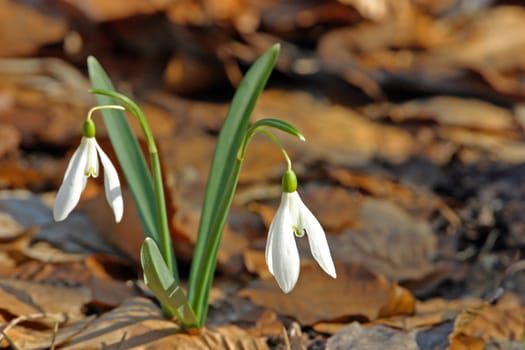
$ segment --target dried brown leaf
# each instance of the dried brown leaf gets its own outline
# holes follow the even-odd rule
[[[307,161],[321,160],[337,164],[354,166],[365,163],[376,157],[394,163],[402,162],[408,159],[415,151],[413,139],[408,132],[399,128],[382,125],[369,120],[352,109],[337,105],[330,104],[326,101],[319,100],[306,93],[277,90],[269,90],[261,95],[254,113],[254,120],[270,116],[276,116],[282,118],[297,127],[308,140],[304,143],[298,141],[294,138],[283,138],[283,143],[287,149],[294,150],[297,158]]]
[[[15,316],[42,312],[53,313],[63,313],[67,315],[68,320],[73,322],[84,319],[84,315],[82,312],[82,305],[90,300],[90,294],[87,288],[81,287],[71,288],[27,281],[8,279],[0,279],[0,293],[2,293],[0,300],[0,308]]]
[[[479,346],[490,340],[512,340],[521,341],[525,334],[525,330],[523,326],[525,323],[525,310],[521,305],[519,297],[510,293],[505,293],[495,305],[485,303],[475,308],[467,308],[457,316],[454,326],[454,330],[450,337],[451,349],[459,349],[466,348],[465,344],[475,349]]]
[[[240,292],[241,296],[249,298],[253,303],[272,309],[281,314],[296,318],[303,325],[311,325],[319,322],[340,319],[358,319],[373,320],[380,317],[413,313],[415,305],[415,299],[407,290],[395,284],[388,282],[384,277],[372,274],[358,265],[342,264],[336,264],[338,276],[335,280],[326,275],[313,263],[302,267],[299,282],[291,293],[287,294],[282,293],[273,278],[253,282]]]
[[[63,348],[67,350],[93,348],[99,348],[103,344],[122,348],[151,349],[212,349],[216,350],[238,348],[249,350],[262,350],[268,349],[264,338],[251,336],[245,331],[233,325],[216,328],[204,329],[199,335],[190,335],[184,332],[172,321],[163,318],[160,309],[150,300],[143,298],[133,298],[126,301],[119,307],[103,315],[98,319],[90,324],[84,331],[71,339]]]
[[[131,0],[124,2],[110,2],[102,0],[65,0],[67,2],[81,10],[86,16],[95,21],[101,22],[120,19],[138,15],[142,15],[151,14],[166,9],[171,4],[172,0]]]
[[[392,329],[381,325],[369,327],[363,327],[359,324],[355,322],[338,331],[338,332],[328,339],[326,347],[327,350],[333,350],[346,349],[350,350],[371,349],[379,349],[386,348],[394,350],[415,350],[419,349],[415,337],[415,333]]]
[[[31,54],[35,52],[41,45],[60,42],[64,38],[67,28],[63,21],[45,15],[28,6],[18,2],[5,0],[0,2],[0,56],[5,57]]]
[[[437,251],[437,240],[433,233],[431,228],[427,221],[412,216],[404,210],[388,201],[369,199],[362,202],[358,216],[359,227],[354,231],[349,230],[340,235],[329,237],[331,247],[334,259],[338,261],[355,262],[362,264],[370,270],[395,280],[420,279],[434,272],[437,267],[433,261]]]

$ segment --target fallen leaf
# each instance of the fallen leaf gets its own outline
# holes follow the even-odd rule
[[[407,332],[389,328],[385,326],[380,326],[363,327],[355,321],[339,331],[327,340],[326,350],[331,350],[346,349],[350,350],[371,349],[380,349],[386,347],[393,350],[418,350],[419,348],[416,341],[414,332]]]
[[[283,139],[283,144],[289,149],[297,153],[296,157],[308,162],[320,160],[334,164],[353,166],[361,165],[376,157],[392,163],[399,163],[408,159],[415,151],[413,139],[407,131],[394,127],[382,125],[369,120],[364,116],[349,108],[338,105],[330,104],[326,101],[316,99],[305,92],[288,92],[280,90],[267,90],[261,96],[255,108],[253,121],[270,116],[278,117],[290,123],[300,130],[308,142],[300,143],[293,138]]]
[[[493,132],[499,132],[506,131],[513,134],[515,126],[512,113],[510,110],[485,101],[474,99],[469,99],[447,96],[437,96],[431,98],[419,100],[412,100],[408,102],[397,105],[390,105],[388,109],[388,114],[395,123],[413,121],[432,121],[444,126],[457,126],[468,128],[474,130],[483,130]]]
[[[484,304],[483,300],[475,298],[456,299],[450,300],[439,298],[434,298],[429,300],[416,302],[415,311],[414,315],[404,316],[396,316],[374,320],[369,324],[382,324],[394,328],[403,329],[409,331],[415,330],[423,328],[434,327],[444,323],[453,321],[463,310],[477,308]]]
[[[484,343],[492,339],[497,340],[510,340],[521,341],[525,334],[525,330],[523,326],[525,323],[525,310],[521,305],[519,297],[510,293],[505,293],[498,301],[495,305],[485,303],[476,308],[467,308],[457,316],[454,325],[454,330],[449,337],[451,345],[451,349],[457,350],[467,348],[482,349]]]
[[[58,19],[47,16],[24,4],[14,1],[7,1],[5,0],[0,2],[0,56],[4,57],[26,55],[35,53],[40,46],[47,44],[60,42],[64,38],[67,28],[64,22]]]
[[[84,319],[85,317],[82,311],[82,305],[90,300],[90,295],[88,290],[84,287],[71,288],[27,281],[8,279],[1,278],[0,281],[0,291],[3,295],[0,299],[0,308],[8,312],[14,316],[20,316],[28,314],[43,312],[52,313],[64,313],[70,322],[74,322]]]
[[[26,323],[20,324],[15,327],[10,329],[7,334],[16,347],[20,349],[31,350],[38,350],[50,348],[52,344],[58,346],[68,341],[68,339],[82,331],[94,318],[94,316],[88,317],[84,320],[76,322],[70,325],[65,326],[53,318],[52,317],[35,319],[28,322],[38,322],[44,320],[49,324],[49,328],[44,329],[32,327]],[[53,322],[57,322],[58,329],[55,333]],[[4,339],[1,344],[7,346],[9,345],[5,339]],[[35,316],[39,314],[31,314]]]
[[[328,321],[340,319],[352,319],[373,320],[379,317],[384,317],[402,314],[413,314],[415,306],[415,299],[407,290],[395,284],[388,282],[384,277],[372,274],[358,265],[342,264],[337,264],[336,268],[338,276],[335,280],[325,274],[314,263],[302,267],[298,285],[288,294],[282,293],[273,278],[269,279],[254,281],[241,291],[239,295],[250,299],[254,303],[275,310],[280,314],[290,316],[296,319],[303,325],[310,325],[323,321]]]
[[[23,227],[10,215],[4,212],[0,212],[0,240],[2,241],[11,240],[18,237],[24,233]]]
[[[63,349],[71,350],[76,349],[86,349],[87,347],[112,346],[123,348],[158,349],[164,348],[175,349],[211,349],[216,350],[238,348],[249,350],[258,350],[269,349],[264,338],[252,336],[240,328],[232,325],[221,327],[205,329],[198,335],[191,335],[184,332],[173,322],[162,317],[160,308],[150,300],[143,298],[134,298],[126,300],[120,307],[106,313],[88,325],[84,331],[71,338],[69,342],[63,346]]]
[[[171,2],[170,0],[156,0],[152,1],[144,0],[136,0],[126,1],[125,3],[115,2],[108,2],[101,0],[82,0],[80,1],[66,0],[66,2],[80,10],[93,21],[102,22],[130,17],[132,16],[152,14],[166,9]]]
[[[372,199],[368,199],[363,201],[359,210],[358,219],[359,226],[353,230],[349,230],[339,235],[329,237],[333,257],[337,261],[353,262],[361,264],[371,271],[381,274],[392,280],[399,280],[420,279],[434,272],[437,267],[434,262],[437,251],[437,241],[428,222],[410,215],[404,210],[388,201]]]
[[[276,313],[266,309],[256,321],[255,327],[246,330],[248,333],[254,336],[260,337],[263,336],[270,337],[268,336],[278,337],[282,336],[285,329],[283,324],[280,322]]]
[[[259,24],[259,14],[254,7],[254,3],[244,0],[229,0],[225,1],[215,0],[211,0],[204,2],[200,2],[192,0],[185,0],[172,3],[168,10],[167,14],[171,21],[180,25],[193,26],[205,26],[214,23],[224,25],[228,24],[234,26],[240,33],[251,33],[255,31]]]
[[[18,130],[10,124],[6,124],[2,123],[0,126],[0,141],[1,139],[0,148],[0,158],[5,157],[9,154],[16,152],[20,144],[21,140],[21,136]]]

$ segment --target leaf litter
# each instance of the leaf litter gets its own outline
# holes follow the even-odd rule
[[[0,141],[0,301],[1,347],[40,349],[54,347],[68,349],[110,348],[253,349],[376,349],[520,349],[524,336],[525,275],[523,271],[523,163],[525,156],[522,109],[523,42],[522,31],[525,10],[519,2],[407,1],[334,1],[322,3],[211,1],[202,3],[137,0],[124,5],[94,1],[39,4],[0,2],[0,12],[6,15],[0,40]],[[338,280],[328,279],[311,260],[305,239],[297,241],[303,257],[299,286],[289,295],[282,294],[267,270],[264,258],[266,230],[278,203],[279,179],[285,165],[278,151],[265,139],[257,136],[250,148],[223,240],[208,327],[199,334],[185,334],[172,319],[167,321],[140,282],[137,260],[142,234],[128,193],[124,221],[116,227],[102,205],[101,182],[91,182],[79,208],[67,223],[55,224],[49,211],[68,156],[81,137],[79,122],[92,103],[83,69],[86,54],[98,56],[123,91],[136,95],[152,121],[164,164],[171,229],[178,258],[187,267],[191,258],[208,165],[233,87],[248,64],[275,41],[282,42],[282,53],[269,89],[263,93],[252,119],[277,116],[293,123],[306,135],[306,144],[283,136],[283,144],[290,150],[301,185],[299,191],[325,227],[337,268]],[[502,288],[499,298],[490,297]]]

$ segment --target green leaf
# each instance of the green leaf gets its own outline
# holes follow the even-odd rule
[[[188,299],[199,320],[199,326],[203,325],[207,314],[209,289],[210,291],[216,263],[218,249],[227,215],[237,183],[240,169],[240,163],[236,156],[246,135],[250,117],[257,101],[275,65],[280,48],[277,43],[257,60],[247,72],[234,97],[218,138],[210,170],[198,232],[198,236],[190,273],[188,291]]]
[[[154,189],[152,178],[145,159],[137,140],[130,127],[126,117],[122,111],[106,109],[102,111],[103,117],[110,139],[135,201],[144,230],[147,236],[159,239],[158,224],[158,220],[156,215]],[[94,57],[88,57],[88,66],[91,82],[94,89],[101,89],[114,91],[113,85],[104,70],[99,63]],[[115,104],[115,100],[105,96],[97,96],[97,102],[101,105]]]
[[[169,270],[163,258],[157,245],[154,240],[150,238],[146,238],[143,243],[140,254],[141,258],[141,262],[144,272],[144,280],[146,284],[156,297],[164,308],[168,309],[171,314],[176,316],[183,324],[190,325],[196,325],[197,321],[193,312],[181,287],[175,280]]]
[[[264,118],[266,119],[261,119],[255,122],[250,128],[250,130],[257,131],[257,128],[266,127],[274,128],[282,131],[297,137],[302,141],[306,141],[304,137],[297,128],[296,128],[291,124],[287,122],[278,119],[268,118]]]

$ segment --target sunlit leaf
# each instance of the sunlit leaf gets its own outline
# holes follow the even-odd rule
[[[146,161],[135,136],[132,131],[125,114],[121,111],[105,109],[102,112],[108,134],[135,201],[141,220],[144,230],[149,237],[159,238],[157,218],[155,208],[154,188],[151,176]],[[114,91],[113,85],[104,70],[99,63],[94,57],[89,57],[87,62],[91,81],[94,89],[110,90]],[[115,100],[106,96],[97,96],[98,103],[101,105],[116,104]]]
[[[199,325],[203,326],[207,313],[209,292],[213,279],[216,262],[217,253],[226,219],[227,214],[239,176],[240,166],[237,155],[247,131],[249,120],[257,100],[263,89],[275,65],[280,48],[278,44],[271,48],[257,60],[247,72],[234,97],[218,138],[210,170],[198,232],[198,237],[190,274],[188,292],[188,298],[199,320]]]
[[[175,280],[169,270],[154,240],[150,238],[146,238],[141,249],[141,262],[144,272],[144,280],[146,284],[154,294],[162,305],[172,314],[177,316],[179,320],[186,324],[196,324],[197,321],[193,312],[187,301],[186,295],[180,286]]]

